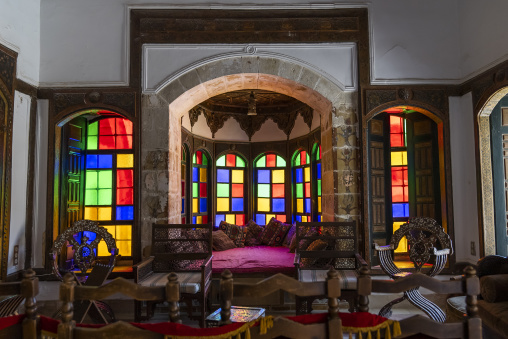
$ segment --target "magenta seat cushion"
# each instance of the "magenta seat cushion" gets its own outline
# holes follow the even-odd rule
[[[282,273],[291,275],[295,275],[294,260],[294,253],[290,253],[287,247],[255,246],[248,246],[250,247],[236,248],[217,252],[213,251],[212,265],[213,273],[219,273],[228,268],[233,274],[238,273]]]

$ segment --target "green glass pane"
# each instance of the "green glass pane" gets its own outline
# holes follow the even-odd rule
[[[316,155],[315,159],[316,161],[320,160],[319,154],[319,150],[318,148],[315,154]]]
[[[296,197],[299,198],[303,198],[303,184],[299,183],[300,184],[296,184]]]
[[[223,155],[216,161],[216,166],[225,166],[225,161],[226,157],[227,156]]]
[[[284,167],[286,166],[286,162],[281,156],[277,156],[276,165],[278,167]]]
[[[296,166],[300,166],[301,162],[300,157],[301,157],[301,153],[298,153],[298,154],[295,159],[294,161],[294,165]]]
[[[202,153],[202,165],[206,166],[207,164],[208,166],[208,160],[204,153]]]
[[[87,149],[90,150],[97,150],[98,137],[96,136],[88,136],[87,141]]]
[[[310,157],[308,153],[306,153],[306,164],[310,164]]]
[[[97,180],[97,171],[86,171],[86,175],[85,182],[86,182],[85,187],[87,189],[93,189],[97,188],[98,181]]]
[[[219,183],[217,185],[217,197],[229,197],[229,184]]]
[[[318,180],[317,183],[317,195],[320,196],[321,196],[321,180]]]
[[[97,190],[86,190],[85,195],[85,205],[97,205]]]
[[[256,161],[255,167],[266,167],[266,156],[262,156],[261,158]]]
[[[98,188],[102,189],[105,188],[112,188],[112,171],[110,170],[101,170],[103,171],[98,171]]]
[[[193,198],[197,198],[198,196],[198,183],[193,183],[193,187],[192,192]]]
[[[245,167],[246,165],[245,161],[239,156],[237,156],[236,159],[236,165],[237,163],[236,167]]]
[[[88,125],[88,136],[97,136],[98,134],[98,121],[95,122]]]
[[[192,160],[193,158],[192,163],[195,164],[196,164],[196,152],[195,154],[194,152],[193,156]]]
[[[98,192],[98,201],[97,205],[111,205],[112,203],[112,189],[99,189]]]
[[[258,197],[265,197],[269,198],[270,196],[270,184],[258,184]]]

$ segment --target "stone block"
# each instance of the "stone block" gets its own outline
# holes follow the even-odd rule
[[[279,73],[278,75],[283,78],[296,82],[297,82],[300,77],[303,68],[302,66],[295,63],[289,62],[287,61],[283,63],[282,62],[279,68]]]
[[[241,59],[242,73],[259,73],[259,57],[255,56],[242,56]]]
[[[336,191],[340,194],[345,193],[360,193],[359,186],[359,178],[360,174],[359,171],[345,170],[338,170],[338,174],[339,180]]]
[[[318,82],[314,88],[314,90],[321,94],[324,97],[331,101],[331,100],[337,96],[336,92],[342,92],[342,89],[337,85],[333,83],[325,77],[321,76]]]
[[[248,89],[257,89],[258,87],[258,80],[259,74],[255,73],[257,74],[244,74],[243,77],[243,83],[245,88]]]
[[[151,151],[147,151],[143,156],[142,165],[142,169],[147,170],[166,170],[167,172],[168,166],[168,152],[159,150],[153,150]]]
[[[192,71],[187,72],[179,77],[178,79],[184,88],[187,90],[191,89],[201,84],[201,81],[199,76],[196,70],[190,70]]]
[[[300,77],[298,80],[299,83],[313,90],[320,79],[320,75],[306,68],[303,68],[301,74],[300,72]]]
[[[235,91],[243,89],[243,75],[239,74],[235,74],[233,75],[229,75],[225,77],[225,80],[227,91]]]
[[[203,84],[209,97],[212,97],[216,95],[221,94],[226,92],[226,83],[224,79],[217,79],[217,81],[211,81],[204,83]]]
[[[171,82],[158,92],[158,93],[162,98],[164,100],[168,103],[172,102],[176,99],[187,90],[186,89],[177,79]]]
[[[282,63],[280,59],[265,57],[260,57],[258,62],[259,68],[259,73],[262,74],[278,75],[281,64]]]

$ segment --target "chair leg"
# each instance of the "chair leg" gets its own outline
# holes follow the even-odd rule
[[[206,313],[207,307],[207,295],[204,294],[201,303],[201,309],[200,326],[201,328],[205,328],[205,322],[207,311]]]

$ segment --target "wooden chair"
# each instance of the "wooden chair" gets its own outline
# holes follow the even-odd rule
[[[221,313],[221,324],[229,324],[233,297],[249,298],[253,300],[266,296],[277,291],[282,290],[300,297],[308,297],[318,295],[324,295],[328,300],[328,322],[322,323],[310,324],[306,325],[292,321],[284,317],[276,317],[273,322],[273,327],[267,330],[266,334],[260,334],[260,328],[251,328],[251,338],[276,338],[281,336],[291,338],[342,338],[342,332],[341,321],[338,314],[339,310],[339,304],[337,299],[341,296],[340,282],[338,272],[332,268],[327,273],[326,281],[314,282],[302,282],[283,274],[279,273],[255,284],[245,284],[233,283],[233,278],[230,271],[226,270],[221,274],[220,291]]]
[[[350,313],[355,310],[357,293],[356,288],[359,267],[367,265],[366,261],[362,258],[358,251],[357,226],[355,220],[346,222],[328,222],[296,223],[296,241],[295,262],[298,280],[302,282],[321,282],[325,281],[329,267],[334,267],[339,274],[341,293],[342,298],[348,301]],[[312,309],[312,304],[315,299],[324,298],[324,295],[309,295],[305,297],[296,297],[296,304],[297,314],[310,313]],[[312,248],[312,243],[317,244],[317,250]]]
[[[398,293],[422,287],[426,288],[440,294],[466,294],[466,316],[462,322],[454,323],[446,323],[438,322],[423,316],[417,315],[401,320],[400,323],[402,334],[401,338],[411,336],[417,334],[422,334],[436,338],[455,338],[482,339],[482,329],[481,320],[478,315],[477,296],[480,291],[479,280],[473,267],[469,266],[464,270],[465,274],[461,280],[451,281],[442,281],[419,272],[393,281],[383,280],[372,280],[367,267],[362,268],[358,279],[359,309],[362,312],[369,312],[368,297],[372,292],[381,293]]]
[[[164,284],[160,286],[152,287],[141,286],[123,278],[117,278],[110,282],[101,286],[78,286],[72,274],[67,274],[64,278],[64,280],[60,287],[60,300],[63,304],[61,316],[61,322],[58,326],[58,339],[116,338],[151,338],[164,339],[164,335],[141,329],[126,322],[120,321],[98,328],[77,327],[76,323],[73,319],[73,305],[75,300],[92,300],[103,299],[113,294],[120,293],[137,300],[154,301],[158,300],[167,301],[169,305],[169,309],[168,320],[175,323],[181,323],[178,304],[179,298],[179,286],[177,274],[172,273],[168,275]]]
[[[431,262],[431,257],[434,257],[433,265],[427,275],[433,277],[440,273],[446,263],[449,254],[453,252],[450,236],[445,233],[443,228],[432,218],[421,217],[411,218],[410,220],[394,232],[389,245],[383,246],[373,245],[379,254],[380,265],[384,272],[393,279],[399,279],[412,273],[407,272],[403,272],[393,263],[393,250],[397,248],[402,238],[406,237],[408,242],[409,256],[414,265],[416,272],[420,273],[424,264]],[[380,310],[379,315],[387,317],[391,316],[391,310],[392,306],[406,300],[424,312],[433,320],[443,322],[446,320],[446,315],[439,307],[427,299],[423,297],[417,288],[405,291],[403,296],[394,300],[387,304]]]
[[[52,263],[52,270],[56,277],[63,281],[62,273],[71,272],[75,277],[77,282],[86,286],[100,286],[105,282],[114,267],[118,251],[115,240],[111,234],[103,227],[100,227],[96,221],[86,220],[80,220],[73,223],[72,227],[60,234],[55,241],[50,253],[50,259]],[[88,301],[76,301],[74,316],[76,321],[83,322],[88,313],[96,323],[107,323],[115,320],[114,314],[111,308],[106,303],[95,300]],[[70,269],[65,269],[59,266],[58,256],[62,253],[67,253],[67,244],[70,244],[73,252],[73,257],[71,261]],[[101,240],[105,241],[110,255],[107,263],[101,263],[97,261],[97,256],[98,246]],[[76,266],[82,272],[77,274],[75,270]],[[90,241],[91,236],[96,238]]]
[[[151,256],[133,267],[135,282],[143,286],[159,286],[164,283],[170,272],[177,272],[180,283],[181,296],[187,305],[189,317],[198,319],[201,327],[204,327],[208,308],[207,301],[211,286],[212,262],[212,223],[202,225],[190,224],[153,224],[152,233]],[[149,319],[152,315],[156,302],[147,302],[146,317],[141,316],[142,306],[141,302],[136,302],[135,310],[136,320]],[[197,317],[193,317],[192,306],[193,299],[200,303],[200,311]]]
[[[37,314],[37,306],[35,297],[36,297],[39,291],[38,279],[32,269],[28,269],[23,274],[23,278],[21,282],[0,283],[0,296],[4,296],[19,295],[23,297],[25,301],[25,317],[21,324],[16,324],[0,330],[0,338],[4,338],[9,339],[14,338],[33,339],[37,338],[41,335],[38,330],[39,326],[39,317]]]

